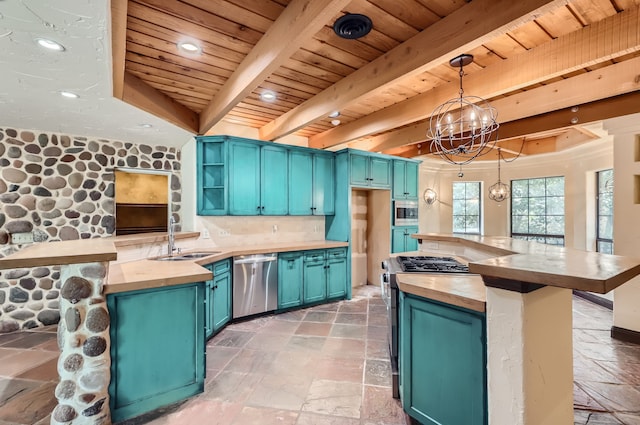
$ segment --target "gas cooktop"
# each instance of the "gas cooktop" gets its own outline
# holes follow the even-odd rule
[[[397,259],[403,271],[407,273],[427,273],[431,272],[440,273],[468,273],[468,267],[451,257],[416,256],[398,256]]]

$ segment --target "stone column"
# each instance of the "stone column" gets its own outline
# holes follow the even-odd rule
[[[574,423],[573,408],[572,294],[570,289],[523,284],[524,293],[487,286],[487,356],[489,425],[570,425]]]
[[[58,402],[51,419],[51,425],[111,425],[108,390],[111,364],[109,328],[110,320],[102,285],[107,281],[108,262],[91,263],[66,265],[61,266],[60,322],[58,329],[58,344],[61,351],[57,368],[61,379],[55,391]]]

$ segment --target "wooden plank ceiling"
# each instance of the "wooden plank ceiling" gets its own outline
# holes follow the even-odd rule
[[[529,140],[525,153],[549,152],[573,143],[558,143],[558,138],[585,141],[585,132],[570,130],[580,124],[640,111],[640,0],[133,0],[112,0],[114,96],[197,134],[206,134],[220,119],[258,129],[262,140],[276,140],[290,134],[308,137],[311,148],[336,149],[347,146],[405,156],[428,154],[427,119],[437,105],[459,94],[458,70],[449,66],[448,60],[462,53],[474,54],[474,62],[464,68],[464,93],[487,98],[499,110],[500,144],[507,153],[519,139]],[[348,13],[364,14],[374,22],[372,31],[356,41],[340,38],[332,31],[335,20]],[[190,40],[201,46],[201,55],[180,52],[177,42]],[[264,91],[276,92],[276,99],[270,102],[260,99]],[[332,125],[329,113],[339,111],[339,126]]]

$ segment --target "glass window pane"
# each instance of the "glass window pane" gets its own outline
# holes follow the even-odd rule
[[[599,225],[598,229],[599,231],[598,238],[609,239],[613,239],[613,216],[599,216]]]
[[[560,235],[564,234],[564,215],[560,216],[547,216],[546,234],[551,234]]]
[[[465,216],[454,216],[453,219],[453,232],[456,233],[464,233],[465,231]]]
[[[512,198],[517,198],[524,197],[528,196],[528,180],[512,180],[511,182],[512,194]]]
[[[472,216],[466,216],[466,232],[469,233],[479,233],[480,229],[479,228],[479,218],[480,217],[471,215]]]
[[[531,216],[530,214],[529,219],[529,233],[544,235],[545,233],[545,217],[543,216]]]
[[[551,177],[546,179],[546,196],[564,196],[564,177]]]
[[[537,198],[529,198],[529,214],[532,215],[544,215],[545,213],[545,199],[544,197],[541,197]]]
[[[480,233],[480,227],[481,219],[480,214],[481,210],[480,203],[480,189],[481,185],[480,182],[453,182],[453,200],[452,204],[453,214],[453,231],[457,233]]]
[[[613,215],[613,197],[608,194],[600,194],[598,202],[599,214]]]
[[[477,200],[469,200],[465,202],[466,208],[466,214],[469,215],[475,215],[475,216],[479,215],[479,201]]]
[[[529,191],[528,195],[531,197],[541,196],[545,196],[545,179],[530,179],[529,182]]]
[[[463,200],[453,200],[453,215],[456,216],[460,215],[464,215],[465,211],[465,201]]]
[[[529,210],[528,207],[528,198],[513,198],[512,201],[512,214],[515,215],[527,215]]]
[[[552,197],[546,197],[546,214],[551,215],[564,215],[564,197],[556,196]]]
[[[512,219],[512,232],[515,233],[529,233],[528,224],[528,216],[513,216]]]
[[[480,184],[476,182],[472,182],[474,183],[467,183],[466,186],[466,199],[479,199],[480,188]]]
[[[613,254],[613,245],[611,242],[601,241],[597,241],[597,251],[603,253],[609,254]]]
[[[465,183],[455,182],[453,184],[453,199],[465,199]]]

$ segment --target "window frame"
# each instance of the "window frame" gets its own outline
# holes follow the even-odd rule
[[[533,177],[532,178],[516,179],[511,180],[510,185],[511,190],[510,197],[511,202],[510,209],[510,237],[518,239],[530,240],[552,245],[565,246],[566,212],[563,212],[564,219],[563,234],[531,233],[530,232],[524,233],[520,232],[514,233],[513,224],[514,226],[514,212],[513,208],[514,204],[513,199],[529,199],[534,198],[527,193],[527,197],[514,197],[514,182],[527,181],[527,189],[532,180],[545,180],[545,191],[544,196],[540,197],[544,199],[544,206],[545,212],[543,216],[545,219],[545,230],[546,228],[547,218],[555,216],[547,214],[547,199],[556,196],[547,194],[547,180],[550,179],[562,178],[563,184],[562,197],[564,210],[566,198],[565,189],[566,178],[562,175],[555,176]],[[532,217],[528,208],[526,217]],[[560,243],[548,243],[552,241],[562,242]]]
[[[482,181],[467,181],[459,182],[453,181],[452,186],[452,233],[458,234],[475,235],[481,235],[483,231],[482,218],[483,220],[482,201]],[[456,201],[468,201],[477,199],[467,197],[467,185],[472,184],[477,185],[478,193],[477,202],[478,200],[478,212],[477,216],[478,224],[478,232],[467,232],[467,222],[466,217],[472,217],[476,214],[466,214],[466,205],[464,205],[465,214],[455,214],[455,205]],[[455,199],[454,196],[455,191],[454,188],[456,184],[465,184],[465,197],[462,199]],[[456,217],[465,217],[465,232],[455,231],[454,225]]]
[[[611,195],[611,214],[606,216],[610,216],[612,225],[613,226],[614,213],[613,212],[614,205],[613,204],[613,189],[609,192],[600,192],[602,172],[611,172],[611,178],[612,182],[615,182],[614,177],[614,171],[612,167],[608,169],[604,169],[596,172],[596,243],[596,252],[602,252],[600,243],[607,243],[611,244],[611,250],[610,254],[614,254],[614,247],[613,234],[610,239],[601,237],[600,234],[601,229],[600,222],[600,218],[602,215],[600,209],[600,198],[603,194],[610,193]]]

